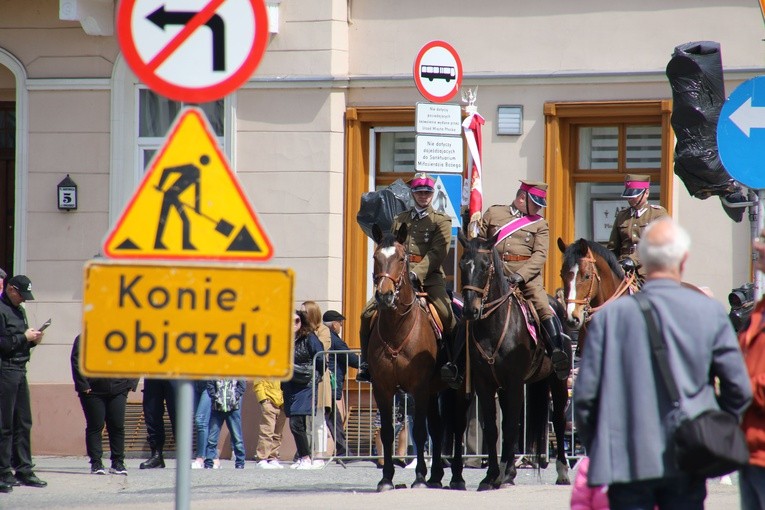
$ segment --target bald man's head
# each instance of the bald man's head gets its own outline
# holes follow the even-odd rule
[[[641,263],[649,274],[654,271],[681,271],[682,265],[686,258],[690,247],[690,239],[686,231],[671,218],[665,217],[654,221],[648,225],[638,245],[638,253]]]

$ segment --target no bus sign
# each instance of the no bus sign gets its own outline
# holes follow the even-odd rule
[[[250,78],[264,54],[268,39],[268,24],[267,11],[263,0],[191,0],[176,2],[165,0],[121,0],[117,14],[117,35],[124,56],[129,66],[144,83],[159,94],[174,100],[199,103],[220,99],[236,90]]]
[[[461,86],[463,72],[461,60],[455,49],[446,42],[437,40],[427,43],[419,52],[414,63],[413,73],[415,83],[419,91],[427,100],[438,103],[447,102],[457,94]]]

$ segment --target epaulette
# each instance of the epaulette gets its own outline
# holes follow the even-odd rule
[[[656,209],[662,209],[662,207],[661,205],[649,204],[651,208]]]

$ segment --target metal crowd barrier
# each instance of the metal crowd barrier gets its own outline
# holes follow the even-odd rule
[[[333,400],[335,407],[333,413],[325,413],[324,409],[317,409],[317,385],[313,384],[312,400],[313,409],[317,410],[310,421],[312,458],[328,461],[339,460],[344,462],[357,460],[382,461],[382,452],[379,440],[379,417],[370,384],[357,382],[349,377],[348,354],[360,354],[358,348],[345,351],[324,351],[314,356],[314,367],[319,356],[324,356],[329,368],[329,360],[346,367],[341,400]],[[402,393],[394,404],[394,460],[408,462],[415,458],[410,433],[412,414],[410,408],[413,402]],[[471,404],[468,424],[463,441],[463,456],[467,465],[478,468],[486,457],[483,446],[483,434],[480,422],[478,406],[475,397]],[[550,452],[555,452],[555,437],[551,421],[547,429],[547,447],[540,460],[524,449],[527,443],[525,423],[522,423],[516,456],[516,466],[533,466],[538,461],[550,461]],[[570,397],[566,411],[567,427],[565,438],[567,456],[572,463],[585,454],[578,441],[573,423],[573,402]],[[498,404],[497,424],[499,433],[497,452],[501,453],[502,432],[501,423],[501,410]],[[345,439],[345,451],[337,447],[338,434]],[[446,458],[451,456],[451,449],[444,448]],[[426,457],[430,458],[430,443],[426,447]],[[526,417],[525,388],[523,416]],[[569,388],[569,398],[573,391]],[[406,445],[399,444],[406,441]]]

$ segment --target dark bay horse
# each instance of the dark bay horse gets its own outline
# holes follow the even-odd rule
[[[436,370],[438,347],[436,334],[427,311],[420,305],[409,276],[409,258],[404,246],[407,235],[407,226],[403,224],[395,234],[383,234],[378,226],[374,224],[372,234],[377,245],[373,258],[373,277],[378,316],[373,325],[368,347],[368,360],[373,392],[381,416],[381,437],[384,453],[383,476],[377,487],[378,492],[393,489],[394,464],[392,459],[393,441],[392,413],[394,396],[399,388],[414,398],[414,424],[413,437],[417,452],[416,478],[411,487],[440,487],[444,471],[441,459],[442,433],[437,394],[439,382]],[[426,440],[426,423],[432,442],[432,463],[431,478],[426,482],[427,469],[424,458],[424,447]]]
[[[561,273],[566,309],[566,316],[569,327],[580,330],[577,348],[580,352],[584,345],[586,334],[586,325],[593,313],[609,302],[629,292],[635,277],[625,277],[624,272],[615,255],[609,250],[599,243],[582,238],[568,246],[558,237],[558,246],[563,254],[563,262]]]
[[[551,393],[553,404],[553,423],[557,441],[557,484],[569,484],[564,442],[566,420],[564,413],[568,398],[567,381],[560,381],[553,370],[550,358],[545,354],[543,345],[535,344],[527,327],[519,299],[503,274],[503,263],[495,247],[495,239],[487,240],[480,238],[468,240],[460,233],[459,239],[464,249],[459,265],[462,279],[463,318],[456,335],[467,335],[470,359],[471,379],[483,414],[484,432],[489,464],[486,476],[480,483],[478,490],[485,490],[512,485],[517,474],[515,464],[515,447],[518,441],[520,420],[524,399],[523,389],[526,384],[526,432],[531,450],[539,455],[546,447],[545,441]],[[500,464],[497,459],[497,438],[495,394],[498,394],[503,416],[502,424],[503,438]]]

